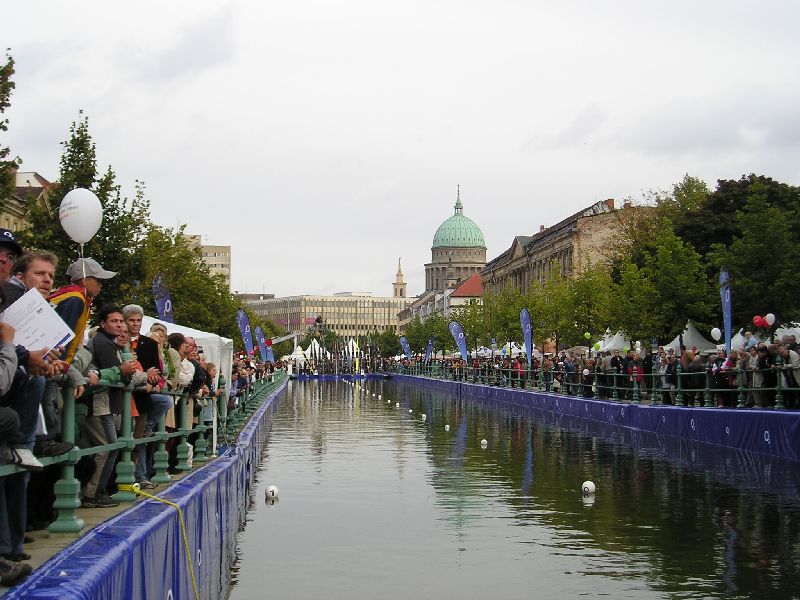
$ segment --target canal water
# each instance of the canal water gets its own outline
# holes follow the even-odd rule
[[[341,381],[291,381],[286,393],[279,398],[245,527],[239,536],[230,599],[488,599],[605,597],[618,598],[798,598],[800,589],[800,465],[701,444],[690,446],[673,439],[643,438],[632,433],[506,405],[485,406],[410,384],[378,379],[354,386]],[[580,486],[585,479],[597,483],[595,497],[583,498]],[[278,501],[264,500],[268,485],[278,486]]]

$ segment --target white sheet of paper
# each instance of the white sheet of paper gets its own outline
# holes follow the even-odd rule
[[[65,345],[74,338],[74,333],[36,289],[32,288],[5,310],[1,320],[15,328],[14,344],[23,346],[30,351],[49,349]]]

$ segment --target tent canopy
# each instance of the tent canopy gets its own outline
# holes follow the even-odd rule
[[[682,335],[683,339],[683,345],[687,348],[695,347],[700,351],[716,351],[717,344],[708,340],[704,337],[693,323],[689,320]],[[675,336],[677,337],[668,344],[664,345],[665,350],[671,348],[678,354],[680,350],[680,340],[681,336]]]
[[[609,351],[613,351],[617,350],[622,351],[626,348],[631,348],[632,345],[629,339],[621,331],[613,335],[607,329],[605,336],[599,341],[600,347],[598,351],[602,352]]]
[[[168,334],[179,333],[194,339],[198,346],[198,351],[203,352],[207,361],[215,364],[218,368],[218,374],[224,376],[226,381],[230,383],[233,358],[233,340],[215,334],[160,320],[144,315],[142,325],[142,332],[148,332],[154,323],[163,324],[167,329]]]

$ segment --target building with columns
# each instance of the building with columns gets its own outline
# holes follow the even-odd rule
[[[634,207],[626,202],[622,209],[616,209],[613,198],[597,202],[550,227],[540,226],[539,231],[531,236],[516,236],[508,250],[488,262],[481,272],[485,289],[494,293],[511,286],[526,292],[534,282],[542,282],[557,265],[563,276],[572,277],[579,273],[582,268],[607,259],[606,250],[617,234],[628,211],[648,210],[648,207]]]
[[[425,264],[426,284],[426,292],[442,292],[453,287],[459,282],[467,280],[473,275],[480,272],[486,263],[486,246],[482,232],[474,222],[464,214],[459,189],[454,207],[454,214],[443,222],[435,232],[431,249],[431,262]]]

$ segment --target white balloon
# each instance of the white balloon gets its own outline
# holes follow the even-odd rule
[[[772,326],[775,322],[775,315],[771,313],[767,313],[769,314],[765,315],[765,320],[767,321],[768,325]]]
[[[720,329],[716,327],[715,327],[711,330],[711,334],[712,338],[716,341],[719,341],[722,335],[722,333]]]
[[[59,219],[63,229],[72,240],[80,244],[85,243],[92,239],[101,225],[103,216],[101,203],[93,192],[84,188],[76,188],[65,195],[60,205],[59,212]]]

